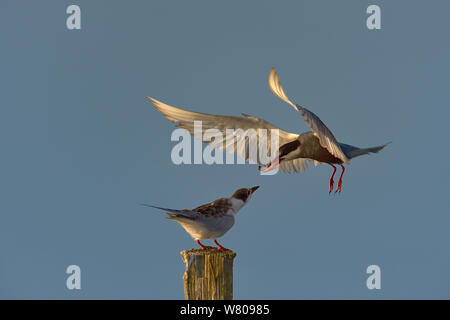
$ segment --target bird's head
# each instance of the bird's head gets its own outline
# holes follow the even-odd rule
[[[252,195],[259,187],[260,186],[255,186],[251,188],[243,188],[239,189],[233,193],[232,198],[241,200],[242,201],[245,203],[250,199]]]

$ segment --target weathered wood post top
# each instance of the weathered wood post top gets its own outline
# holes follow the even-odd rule
[[[236,253],[230,250],[225,250],[221,251],[215,248],[210,248],[206,249],[192,249],[180,252],[186,267],[183,277],[185,300],[231,300],[233,297],[233,263]]]

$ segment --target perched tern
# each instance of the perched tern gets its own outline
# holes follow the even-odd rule
[[[234,224],[236,214],[250,199],[259,186],[251,188],[242,188],[235,191],[231,197],[218,199],[210,203],[205,204],[191,210],[188,209],[180,210],[164,208],[146,204],[142,205],[163,210],[168,214],[168,218],[178,222],[185,230],[197,243],[203,249],[212,248],[204,245],[199,241],[202,239],[213,239],[219,250],[229,250],[221,246],[216,239],[222,237]]]

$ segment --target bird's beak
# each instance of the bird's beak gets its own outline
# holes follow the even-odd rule
[[[258,186],[256,186],[250,189],[252,194],[260,187]]]

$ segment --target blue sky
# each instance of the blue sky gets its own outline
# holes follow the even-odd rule
[[[246,1],[132,1],[1,1],[0,8],[1,52],[0,141],[2,146],[0,192],[0,298],[120,299],[184,299],[181,277],[185,268],[178,252],[197,246],[177,224],[164,218],[162,213],[138,205],[143,202],[174,208],[190,208],[233,193],[239,187],[261,186],[247,206],[238,214],[235,226],[220,241],[238,253],[235,262],[235,299],[335,299],[450,298],[450,266],[448,196],[448,97],[450,5],[443,1]],[[331,168],[325,164],[300,174],[259,175],[255,165],[174,165],[170,160],[172,123],[163,118],[144,97],[148,95],[175,106],[213,114],[238,115],[242,112],[260,117],[292,133],[310,130],[299,115],[269,92],[267,77],[271,68],[276,67],[290,99],[316,112],[341,142],[363,147],[393,142],[379,154],[355,158],[345,172],[341,196],[329,196],[327,190]],[[66,7],[76,2],[82,9],[82,30],[66,29]],[[371,31],[366,28],[366,8],[371,4],[381,5],[382,30]],[[83,289],[70,291],[65,287],[67,265],[80,265]],[[381,267],[382,290],[366,289],[366,267],[375,263]]]

